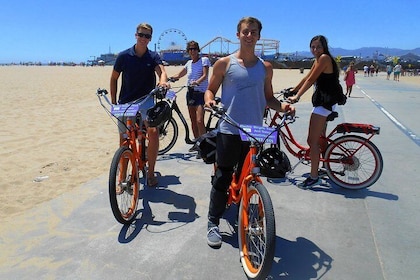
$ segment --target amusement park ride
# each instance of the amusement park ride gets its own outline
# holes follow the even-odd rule
[[[172,28],[166,30],[160,34],[157,42],[154,47],[154,50],[158,52],[163,60],[167,62],[170,65],[183,65],[188,61],[189,57],[185,49],[188,41],[186,35],[179,29]],[[230,54],[236,52],[239,46],[239,42],[235,42],[219,36],[211,40],[205,44],[200,43],[201,54],[208,57],[213,64],[218,58],[219,58]],[[257,42],[256,49],[256,54],[264,59],[269,61],[276,60],[279,55],[279,41],[271,39],[261,39]],[[117,55],[109,50],[109,53],[93,57],[94,59],[88,61],[88,65],[114,65]]]
[[[166,30],[160,35],[155,49],[160,54],[162,59],[171,65],[184,64],[189,58],[189,57],[185,50],[187,41],[188,41],[186,35],[180,30],[172,28],[167,30]],[[234,42],[228,39],[219,36],[211,40],[200,47],[202,55],[207,56],[213,62],[219,58],[228,55],[237,51],[240,42]],[[256,49],[257,55],[267,60],[275,60],[279,54],[279,41],[271,39],[260,39],[257,44]]]

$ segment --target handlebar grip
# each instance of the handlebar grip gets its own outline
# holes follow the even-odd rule
[[[157,87],[155,92],[157,100],[158,99],[164,99],[166,95],[166,93],[168,89],[164,87]]]
[[[285,89],[280,92],[283,93],[284,97],[287,98],[293,96],[297,93],[296,91],[292,91],[292,87]]]
[[[97,91],[97,95],[104,95],[108,94],[108,91],[106,89],[102,89],[98,88]]]

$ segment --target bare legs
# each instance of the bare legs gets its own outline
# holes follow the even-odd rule
[[[316,114],[311,114],[310,122],[309,127],[309,131],[307,141],[310,147],[311,170],[310,174],[312,178],[317,178],[318,174],[320,151],[326,143],[321,143],[320,135],[325,135],[326,125],[326,117]]]
[[[197,138],[205,133],[204,116],[204,110],[203,106],[199,105],[201,106],[188,106],[189,116],[190,114],[191,125],[194,137],[195,138]]]
[[[346,96],[349,96],[350,97],[352,90],[352,85],[348,86],[346,88]]]
[[[157,129],[154,127],[149,127],[148,129],[147,127],[148,141],[147,153],[148,163],[147,178],[154,178],[155,166],[157,158],[159,147],[159,137]]]

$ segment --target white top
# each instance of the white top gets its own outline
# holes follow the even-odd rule
[[[192,60],[187,61],[187,62],[184,67],[187,71],[187,85],[190,85],[192,81],[195,81],[200,78],[203,74],[203,67],[210,67],[210,62],[208,58],[206,57],[201,57],[198,61],[193,63]],[[208,86],[208,78],[203,81],[197,86],[195,86],[194,90],[202,92],[205,92]]]

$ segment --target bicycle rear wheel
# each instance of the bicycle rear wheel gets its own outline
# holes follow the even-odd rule
[[[139,175],[136,163],[132,150],[125,146],[121,146],[116,152],[111,163],[109,178],[109,195],[110,203],[113,214],[117,221],[123,224],[130,224],[136,215],[139,196]]]
[[[241,263],[246,274],[249,279],[265,279],[271,269],[275,251],[275,220],[272,202],[268,192],[264,186],[260,182],[251,181],[247,189],[247,201],[241,201],[238,220],[238,237]]]
[[[159,148],[158,155],[162,155],[164,154],[173,148],[177,140],[179,132],[178,126],[174,118],[172,117],[166,122],[158,127],[159,131]]]
[[[336,139],[326,148],[325,159],[326,159],[325,166],[328,177],[336,184],[341,187],[349,189],[360,189],[369,187],[379,179],[383,169],[383,159],[379,150],[372,142],[362,137],[355,135],[346,135]]]

